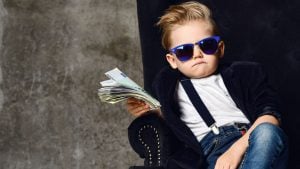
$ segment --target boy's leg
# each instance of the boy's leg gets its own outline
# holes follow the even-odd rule
[[[249,138],[249,146],[246,152],[243,160],[240,165],[240,169],[254,169],[252,168],[259,169],[283,169],[287,168],[288,155],[288,151],[287,138],[282,129],[272,124],[268,123],[262,123],[254,129]]]

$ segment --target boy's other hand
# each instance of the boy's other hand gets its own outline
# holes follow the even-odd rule
[[[218,158],[215,167],[215,169],[237,169],[242,160],[244,154],[245,154],[248,144],[248,137],[245,137],[245,134],[243,137],[238,140],[225,152]]]
[[[150,110],[150,106],[143,101],[141,100],[139,100],[135,98],[128,98],[127,101],[126,105],[127,109],[128,112],[134,116],[138,117],[139,116],[143,115],[145,113]]]

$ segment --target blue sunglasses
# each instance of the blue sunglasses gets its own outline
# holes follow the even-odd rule
[[[199,41],[194,44],[183,44],[170,49],[170,53],[171,53],[175,54],[178,59],[183,62],[186,61],[187,61],[193,57],[194,47],[194,45],[198,45],[204,54],[210,55],[214,54],[217,51],[218,47],[218,45],[221,40],[220,36],[212,36],[207,38],[206,38]]]

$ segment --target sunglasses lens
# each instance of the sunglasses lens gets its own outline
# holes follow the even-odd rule
[[[213,54],[217,51],[218,47],[218,43],[217,40],[216,40],[213,38],[209,38],[207,39],[206,39],[200,42],[199,45],[202,51],[206,54]]]
[[[192,59],[193,53],[193,45],[184,45],[182,46],[181,46],[177,48],[176,47],[175,53],[176,57],[181,61],[186,61],[190,59],[191,57]]]

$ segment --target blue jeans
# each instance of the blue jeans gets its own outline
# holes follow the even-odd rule
[[[287,136],[286,136],[281,128],[272,124],[268,123],[262,123],[255,128],[250,135],[249,140],[249,145],[240,164],[238,168],[241,169],[283,169],[287,168],[288,154]],[[220,134],[216,135],[211,132],[206,135],[200,142],[206,161],[205,168],[209,169],[213,169],[218,158],[220,156],[234,143],[242,136],[245,129],[249,129],[249,126],[246,124],[236,124],[236,125],[220,127]]]

